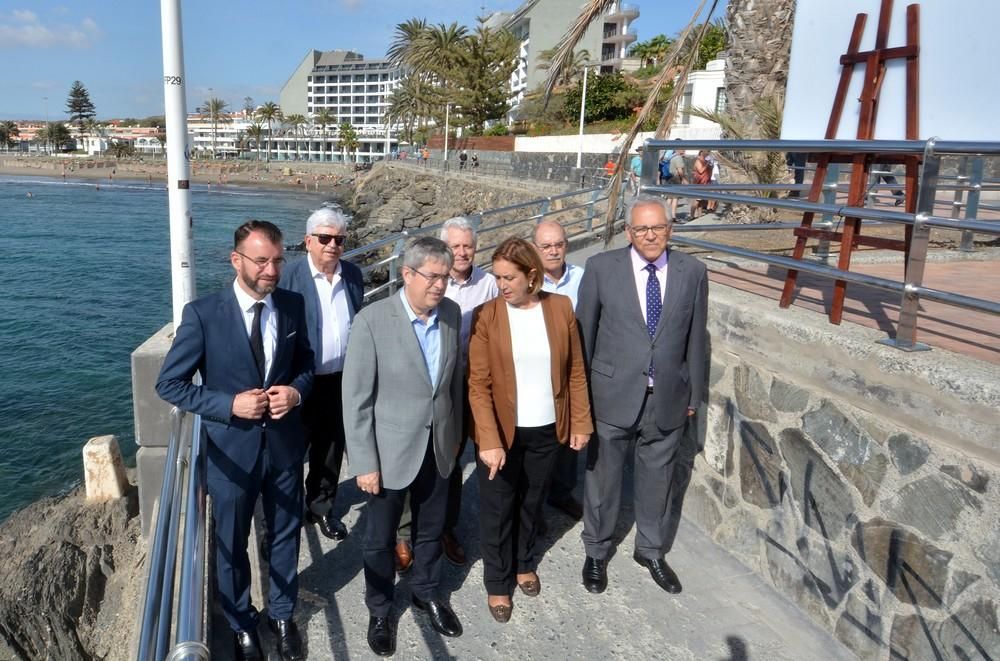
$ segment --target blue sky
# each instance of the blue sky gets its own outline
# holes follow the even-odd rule
[[[521,0],[302,0],[292,3],[264,2],[257,0],[190,0],[182,3],[188,104],[192,108],[214,94],[238,109],[247,95],[259,103],[277,99],[282,85],[309,49],[350,49],[373,59],[384,55],[395,25],[412,17],[425,18],[432,23],[457,21],[472,26],[484,7],[487,11],[512,10]],[[0,90],[0,119],[44,119],[47,108],[48,118],[65,117],[65,101],[72,82],[78,78],[86,85],[100,118],[163,114],[160,3],[156,0],[0,0],[0,61],[5,62]],[[661,33],[672,35],[685,25],[698,5],[698,0],[629,0],[641,9],[636,25],[640,41]]]

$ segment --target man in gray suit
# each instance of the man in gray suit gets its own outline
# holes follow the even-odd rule
[[[400,293],[366,307],[355,316],[349,341],[343,376],[343,407],[349,462],[360,489],[368,494],[364,563],[366,602],[370,615],[367,640],[374,653],[385,657],[395,651],[395,630],[390,617],[394,593],[394,546],[404,500],[409,493],[413,517],[414,561],[410,582],[414,607],[427,613],[434,628],[444,636],[461,636],[461,623],[439,593],[442,556],[441,537],[445,524],[449,476],[453,467],[461,434],[463,372],[460,346],[461,312],[458,305],[444,297],[453,258],[446,244],[438,239],[425,237],[413,241],[406,249],[402,271],[404,286]]]
[[[684,252],[667,250],[672,225],[666,200],[657,196],[640,195],[628,206],[625,229],[632,246],[592,256],[586,263],[576,312],[584,340],[596,425],[596,439],[589,446],[584,491],[584,530],[582,534],[587,557],[583,569],[583,583],[588,592],[602,593],[607,585],[607,563],[621,503],[623,466],[633,444],[635,456],[634,506],[636,526],[634,560],[648,570],[658,586],[671,593],[681,592],[680,580],[664,559],[664,539],[675,456],[687,419],[695,413],[704,392],[708,282],[706,267]]]

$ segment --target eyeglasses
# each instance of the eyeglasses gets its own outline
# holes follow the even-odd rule
[[[540,245],[536,244],[539,250],[546,252],[552,250],[562,250],[566,245],[566,241],[561,241],[559,242],[542,244]]]
[[[333,235],[329,234],[313,233],[312,236],[322,245],[328,245],[332,240],[336,246],[342,246],[346,242],[347,236],[345,235]]]
[[[283,257],[278,257],[269,259],[264,257],[252,258],[245,254],[237,250],[235,252],[245,259],[251,262],[259,269],[265,268],[268,264],[272,264],[277,268],[281,268],[287,260]]]
[[[667,233],[669,226],[665,224],[660,225],[646,226],[630,226],[630,231],[635,235],[639,237],[645,237],[650,232],[652,232],[654,236],[663,236]]]
[[[410,268],[410,270],[420,275],[427,280],[429,285],[432,285],[436,282],[440,282],[445,285],[450,277],[450,273],[440,274],[427,274],[415,269]]]

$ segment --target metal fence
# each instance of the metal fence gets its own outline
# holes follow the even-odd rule
[[[578,168],[568,165],[553,163],[532,170],[516,167],[513,164],[493,161],[480,161],[477,165],[468,160],[463,168],[457,158],[457,153],[452,152],[448,160],[432,157],[425,161],[414,155],[407,158],[386,161],[390,163],[442,171],[458,175],[474,175],[487,176],[493,179],[501,177],[537,182],[564,182],[581,187],[606,186],[609,179],[604,169],[599,167],[584,167]]]
[[[973,233],[1000,235],[1000,223],[961,217],[953,210],[984,208],[978,198],[984,183],[980,173],[978,182],[963,173],[950,177],[941,174],[942,156],[956,156],[965,160],[974,177],[977,170],[981,173],[983,156],[1000,156],[1000,142],[962,142],[931,139],[926,141],[869,141],[691,140],[683,141],[647,140],[643,152],[642,191],[676,197],[703,199],[799,212],[812,212],[826,219],[851,217],[912,227],[910,249],[906,257],[905,276],[903,282],[838,269],[822,264],[752,251],[716,242],[674,235],[673,243],[720,252],[833,280],[866,285],[901,295],[900,314],[895,336],[881,342],[903,350],[927,350],[927,346],[915,341],[921,298],[993,314],[1000,314],[1000,303],[927,287],[922,284],[931,228],[958,231],[971,247]],[[777,184],[705,185],[657,185],[656,176],[659,153],[668,150],[713,150],[723,152],[770,151],[852,156],[858,154],[923,157],[915,214],[880,208],[848,206],[837,203],[836,194],[841,186],[836,174],[825,182],[823,202],[811,202],[792,197],[780,198],[740,195],[737,190],[767,191],[803,188],[795,185]],[[950,217],[934,215],[940,189],[977,196],[954,207]],[[759,225],[725,225],[726,231],[757,230]],[[691,227],[689,231],[711,231],[701,227]],[[788,222],[783,228],[799,226]]]
[[[205,661],[210,658],[207,644],[208,564],[208,535],[210,514],[206,480],[206,462],[200,416],[194,415],[190,425],[185,424],[185,413],[174,407],[171,412],[171,432],[147,565],[148,570],[142,605],[137,656],[138,661]],[[178,574],[178,551],[180,560],[180,570]],[[175,583],[178,594],[175,601]]]

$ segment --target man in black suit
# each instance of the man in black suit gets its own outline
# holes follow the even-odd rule
[[[657,196],[640,194],[627,208],[626,231],[632,246],[599,254],[588,259],[580,287],[576,313],[583,336],[598,439],[589,445],[584,490],[583,540],[587,557],[582,571],[584,588],[593,593],[603,592],[607,583],[606,565],[620,508],[623,468],[629,451],[634,451],[634,506],[636,526],[634,560],[648,570],[655,582],[669,593],[681,592],[680,580],[664,559],[668,511],[667,505],[678,447],[688,418],[696,412],[704,392],[708,282],[706,267],[693,256],[667,249],[672,225],[667,201]]]
[[[231,286],[187,304],[155,387],[162,398],[181,409],[201,415],[207,439],[207,481],[214,508],[217,592],[226,618],[234,632],[238,659],[262,659],[263,655],[257,634],[258,614],[250,599],[251,576],[247,545],[256,500],[261,496],[271,542],[268,622],[277,637],[282,659],[303,659],[300,637],[292,618],[297,598],[297,571],[303,503],[302,466],[306,445],[298,406],[311,389],[314,357],[308,343],[303,298],[298,294],[276,288],[284,260],[281,231],[270,222],[251,220],[237,228],[230,258],[237,277]],[[196,371],[201,377],[200,384],[193,381]]]
[[[363,278],[359,267],[341,260],[345,245],[348,219],[339,209],[324,207],[312,213],[306,223],[305,243],[307,254],[291,264],[281,279],[282,287],[301,294],[304,299],[309,342],[315,354],[315,374],[312,392],[304,401],[302,412],[308,446],[309,468],[306,480],[307,521],[316,524],[326,537],[339,541],[347,537],[347,529],[333,510],[345,448],[342,397],[342,374],[352,320],[363,304]]]

